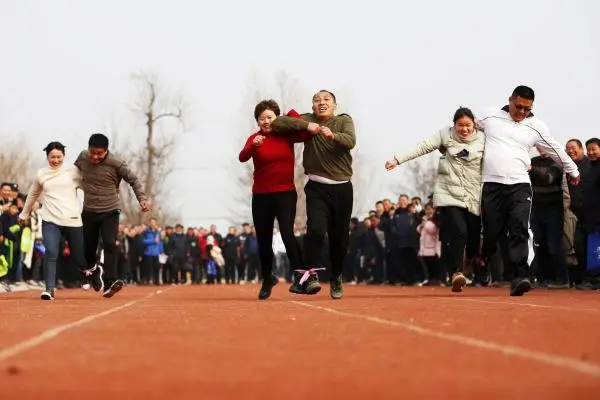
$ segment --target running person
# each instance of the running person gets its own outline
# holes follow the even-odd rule
[[[271,123],[280,115],[280,108],[274,100],[265,100],[257,104],[254,111],[254,116],[259,126],[260,130],[249,137],[239,156],[239,162],[246,162],[252,157],[254,166],[252,208],[253,220],[257,236],[263,281],[258,298],[265,301],[271,294],[272,287],[277,281],[272,273],[273,255],[272,247],[274,223],[276,217],[291,267],[297,269],[304,268],[300,247],[294,236],[293,228],[296,214],[297,193],[294,182],[294,172],[295,162],[294,143],[306,141],[311,135],[306,131],[299,131],[296,135],[286,136],[279,136],[272,133]]]
[[[486,148],[483,159],[482,220],[483,227],[482,264],[486,265],[496,250],[499,238],[508,231],[509,260],[506,270],[512,277],[510,296],[521,296],[532,288],[528,278],[530,254],[529,243],[530,236],[529,223],[532,201],[532,191],[529,173],[531,165],[530,150],[537,145],[558,163],[569,176],[571,184],[577,185],[579,181],[579,172],[576,165],[557,142],[550,135],[547,126],[531,112],[535,96],[533,90],[526,86],[517,86],[509,98],[509,104],[501,108],[488,110],[483,114],[478,122],[484,130],[486,138]]]
[[[452,281],[452,291],[461,292],[467,281],[462,272],[465,250],[467,259],[472,262],[479,256],[481,227],[480,210],[482,170],[481,169],[485,143],[484,134],[476,129],[474,115],[469,108],[459,108],[455,113],[453,119],[454,125],[442,128],[437,134],[418,145],[413,149],[386,162],[385,167],[389,171],[401,164],[437,150],[442,153],[433,195],[433,202],[439,214],[440,234],[442,245],[442,257]]]
[[[349,225],[353,206],[352,165],[352,156],[350,152],[354,147],[356,142],[353,119],[347,114],[335,115],[337,105],[335,95],[329,91],[321,90],[312,97],[312,113],[302,115],[302,119],[287,117],[279,117],[272,122],[272,129],[277,133],[295,133],[307,130],[315,135],[304,144],[303,165],[309,180],[304,188],[306,195],[307,225],[307,235],[305,239],[305,263],[310,269],[295,272],[290,291],[299,294],[314,294],[320,290],[317,273],[314,267],[321,255],[326,233],[329,240],[329,252],[331,267],[330,296],[335,300],[343,297],[342,275],[349,238]]]
[[[82,273],[87,267],[84,252],[84,244],[82,223],[77,188],[81,186],[81,173],[74,165],[64,165],[65,147],[61,142],[50,142],[44,150],[47,156],[48,166],[37,171],[35,179],[31,187],[22,211],[19,217],[20,222],[29,218],[33,205],[43,193],[42,207],[39,212],[42,219],[42,236],[45,249],[44,263],[45,290],[41,295],[42,300],[51,300],[55,299],[57,259],[59,254],[61,237],[64,236],[69,244],[74,263]]]
[[[82,151],[75,163],[81,172],[83,179],[84,201],[82,217],[85,247],[85,255],[88,267],[87,274],[95,290],[102,291],[104,297],[110,298],[121,289],[124,283],[117,278],[117,259],[118,255],[116,244],[120,213],[120,204],[119,187],[122,179],[130,184],[143,211],[150,211],[150,206],[144,193],[140,182],[136,175],[130,170],[126,162],[108,151],[109,141],[105,135],[98,133],[89,137],[88,150]],[[102,240],[104,253],[104,268],[97,264],[97,250],[100,236]]]

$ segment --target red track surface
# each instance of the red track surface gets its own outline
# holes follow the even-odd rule
[[[329,300],[327,287],[315,297],[290,295],[284,285],[278,285],[269,301],[257,302],[257,286],[128,287],[112,299],[103,299],[92,293],[79,290],[60,290],[56,302],[42,302],[36,292],[0,294],[0,379],[3,399],[58,398],[189,399],[329,399],[474,398],[479,395],[488,399],[600,399],[600,293],[536,290],[520,298],[509,298],[507,289],[471,289],[455,296],[446,288],[411,288],[345,285],[346,297],[340,301]]]

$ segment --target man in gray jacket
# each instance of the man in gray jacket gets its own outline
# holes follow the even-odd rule
[[[97,292],[103,291],[103,296],[109,298],[119,291],[125,284],[117,276],[117,238],[120,215],[120,203],[119,188],[122,179],[130,184],[143,211],[147,212],[151,209],[139,179],[130,169],[125,161],[109,152],[109,140],[105,135],[98,133],[91,135],[88,144],[88,149],[81,152],[75,163],[82,173],[82,188],[84,192],[84,201],[82,219],[84,232],[85,252],[88,268],[84,274]],[[97,265],[97,250],[100,237],[102,238],[104,250],[104,267]]]

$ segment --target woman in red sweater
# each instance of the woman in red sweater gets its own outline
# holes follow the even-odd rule
[[[296,210],[297,194],[294,182],[294,167],[295,162],[294,143],[306,141],[312,135],[307,131],[302,131],[290,136],[279,136],[272,133],[271,126],[272,121],[280,115],[280,108],[274,100],[265,100],[256,105],[254,115],[260,130],[249,137],[239,156],[240,162],[246,162],[252,157],[254,169],[252,208],[253,219],[257,236],[263,281],[259,294],[259,300],[265,300],[269,297],[276,278],[272,274],[273,253],[272,246],[274,222],[277,217],[279,228],[286,250],[290,265],[294,269],[304,268],[301,252],[293,232]],[[300,117],[292,111],[287,115]]]

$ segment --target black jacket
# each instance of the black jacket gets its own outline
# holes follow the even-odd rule
[[[530,176],[533,193],[533,197],[532,201],[533,205],[557,206],[562,208],[563,200],[563,173],[561,169],[551,157],[544,157],[538,156],[531,159],[531,165]]]
[[[590,163],[589,158],[585,157],[581,160],[576,162],[578,169],[580,173],[580,178],[581,182],[578,186],[574,186],[569,182],[568,184],[571,201],[570,208],[572,212],[576,215],[578,219],[582,220],[585,218],[583,214],[584,198],[584,192],[583,183],[590,169]]]
[[[585,179],[581,182],[584,195],[583,206],[584,223],[588,233],[598,232],[600,229],[600,159],[589,163],[590,167]]]

